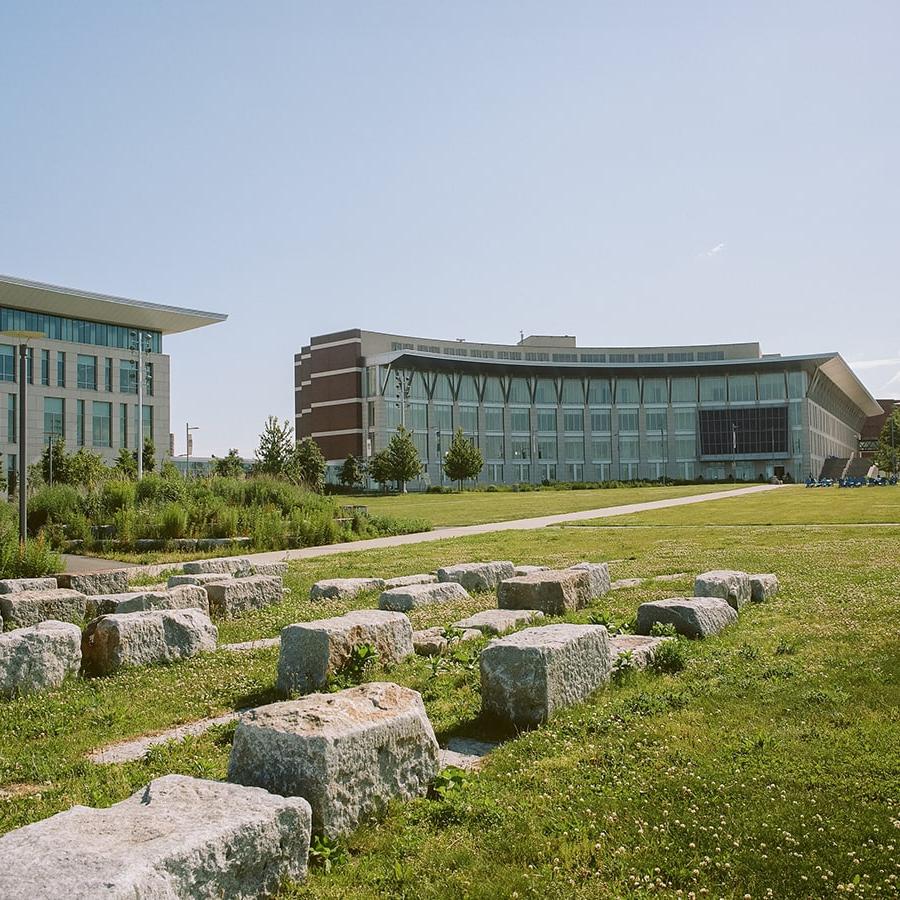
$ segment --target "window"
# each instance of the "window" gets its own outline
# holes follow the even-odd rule
[[[471,406],[461,406],[459,409],[459,425],[466,434],[476,434],[478,430],[477,423],[477,407]]]
[[[591,442],[591,453],[593,461],[611,461],[611,438],[593,438]]]
[[[584,363],[606,363],[606,354],[602,353],[580,353],[580,361]]]
[[[700,401],[706,403],[722,403],[726,402],[726,383],[724,377],[700,377]]]
[[[788,386],[788,394],[791,399],[801,399],[805,397],[805,377],[802,371],[796,372],[789,372],[787,376]]]
[[[512,378],[510,384],[510,392],[509,403],[527,404],[531,404],[531,395],[527,379],[522,378]]]
[[[580,439],[575,440],[571,439],[567,439],[563,441],[564,458],[566,462],[576,462],[584,460],[584,442]]]
[[[540,378],[536,380],[535,397],[535,404],[557,404],[556,384],[552,379]]]
[[[511,432],[530,432],[530,411],[527,409],[512,409],[510,412]]]
[[[40,366],[40,383],[44,386],[49,386],[50,382],[50,351],[46,349],[41,349]]]
[[[659,461],[665,460],[666,450],[664,438],[658,435],[648,435],[645,444],[645,455],[648,460]]]
[[[672,403],[681,402],[697,403],[697,382],[695,378],[691,377],[681,377],[671,379],[671,399]]]
[[[786,399],[785,382],[783,373],[766,373],[759,375],[759,397],[760,401],[782,400]]]
[[[756,384],[754,375],[731,375],[728,379],[729,400],[732,402],[756,402]]]
[[[785,454],[789,452],[787,406],[770,406],[700,410],[700,437],[701,455],[730,456],[736,454]]]
[[[93,401],[92,408],[92,444],[96,447],[112,447],[111,432],[112,404],[107,402]]]
[[[667,353],[667,362],[689,362],[694,361],[694,353],[689,351],[676,351]]]
[[[487,407],[484,409],[485,423],[485,430],[488,432],[503,432],[503,407]]]
[[[696,438],[692,436],[690,437],[676,437],[675,444],[675,453],[678,460],[692,459],[696,457]]]
[[[530,458],[530,439],[512,438],[510,441],[510,453],[512,459],[522,460],[526,460]]]
[[[154,439],[153,416],[153,407],[149,405],[143,405],[143,435],[145,440],[148,436],[152,440]]]
[[[413,400],[428,400],[427,386],[425,380],[425,376],[421,373],[417,372],[412,374],[410,381],[409,398]],[[149,373],[148,376],[148,385],[151,389],[147,392],[152,395],[152,378],[153,374],[150,366],[153,364],[148,364]]]
[[[565,432],[583,432],[584,428],[584,414],[582,409],[563,409],[563,428]]]
[[[537,428],[538,432],[547,433],[556,432],[557,428],[557,418],[555,410],[537,410]]]
[[[674,423],[676,432],[685,432],[687,431],[694,432],[696,423],[696,412],[693,410],[674,410]]]
[[[668,402],[668,393],[665,379],[660,378],[644,379],[643,390],[643,404],[664,404]]]
[[[591,423],[591,428],[592,432],[611,432],[611,410],[594,410],[592,409],[590,413]]]
[[[459,394],[458,398],[460,402],[477,402],[478,398],[474,376],[468,375],[463,375],[460,377],[459,390]]]
[[[66,383],[66,376],[65,372],[66,366],[66,352],[58,351],[56,355],[57,369],[56,381],[58,387],[65,387]]]
[[[79,446],[84,446],[85,442],[85,401],[80,399],[76,401],[76,438]]]
[[[640,398],[637,379],[617,379],[616,386],[616,404],[631,403],[636,404],[640,402]]]
[[[366,395],[369,397],[373,396],[377,394],[377,368],[374,366],[369,366],[366,370]],[[120,380],[120,391],[122,390]]]
[[[665,354],[662,352],[656,351],[654,352],[644,352],[638,354],[638,363],[660,363],[665,361]]]
[[[545,352],[526,352],[525,357],[526,361],[549,361],[549,354]]]
[[[78,354],[77,359],[77,387],[81,389],[97,390],[97,357],[88,355]]]
[[[626,461],[635,460],[639,460],[640,456],[640,443],[638,437],[619,437],[619,454],[620,460]]]
[[[615,364],[630,363],[634,363],[635,359],[635,355],[632,353],[609,353],[609,362]]]
[[[578,362],[578,355],[575,353],[552,353],[552,361],[557,362]]]
[[[575,404],[584,405],[584,393],[583,384],[580,380],[570,379],[564,379],[563,384],[563,402],[569,404]]]
[[[433,400],[451,401],[453,398],[449,376],[445,374],[437,374],[433,392]]]
[[[452,406],[443,404],[436,404],[432,408],[433,427],[444,432],[452,432]]]
[[[543,460],[551,459],[555,461],[557,454],[557,445],[555,439],[548,439],[544,438],[537,441],[537,453],[538,459]]]
[[[0,344],[0,380],[13,382],[16,380],[15,369],[15,347],[11,345]]]
[[[44,397],[44,442],[51,436],[58,437],[64,437],[64,401],[62,398]]]
[[[26,347],[26,379],[29,384],[34,384],[34,349],[30,347]]]
[[[423,431],[427,430],[427,405],[423,403],[409,403],[407,411],[407,428],[416,431]]]
[[[104,362],[104,384],[106,392],[112,392],[113,388],[113,360],[110,358],[106,358]]]
[[[588,399],[589,404],[610,404],[612,401],[611,387],[609,379],[592,379],[589,384]]]
[[[618,430],[621,432],[639,432],[639,417],[637,409],[620,409],[618,412]]]
[[[8,394],[8,401],[7,430],[7,439],[8,443],[15,443],[17,440],[17,398],[15,394]]]
[[[497,350],[497,358],[502,359],[521,360],[522,356],[521,352],[517,351],[509,351]]]
[[[120,403],[119,440],[119,448],[128,448],[128,403]]]
[[[483,440],[483,448],[485,459],[503,459],[504,455],[503,448],[503,435],[487,435]]]
[[[645,423],[647,433],[654,432],[667,431],[667,411],[663,409],[661,410],[647,410],[645,414]]]
[[[496,377],[486,377],[484,385],[484,403],[497,403],[502,404],[504,400],[502,385],[500,379]]]
[[[711,361],[724,360],[725,354],[723,350],[702,350],[697,352],[697,357],[698,361]]]

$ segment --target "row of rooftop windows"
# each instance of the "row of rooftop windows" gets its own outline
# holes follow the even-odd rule
[[[123,349],[136,348],[136,330],[123,326],[96,322],[5,307],[0,307],[0,331],[24,331],[41,333],[47,339]],[[149,348],[151,352],[161,353],[161,331],[144,331],[149,337]]]
[[[589,363],[603,363],[622,364],[709,361],[725,360],[725,354],[723,350],[628,352],[597,353],[593,352],[558,352],[503,350],[497,350],[473,347],[429,345],[399,342],[395,341],[391,346],[393,351],[415,350],[419,352],[482,359],[521,360],[536,362]]]
[[[76,354],[76,388],[96,391],[102,389],[111,393],[114,389],[114,361],[112,357],[101,358],[87,354]],[[26,382],[34,385],[36,377],[42,386],[66,387],[66,351],[55,352],[55,365],[49,349],[40,349],[37,374],[35,368],[35,349],[28,347],[26,359]],[[138,394],[137,374],[138,361],[131,359],[119,359],[119,393]],[[0,344],[0,381],[17,382],[16,348],[12,345]],[[152,396],[154,363],[145,362],[145,392]]]

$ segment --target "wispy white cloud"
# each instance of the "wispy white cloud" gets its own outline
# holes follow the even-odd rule
[[[900,356],[866,360],[861,360],[850,363],[851,367],[861,370],[875,369],[900,365]]]
[[[698,258],[703,258],[714,257],[724,250],[725,246],[725,242],[720,242],[714,246],[698,254]]]

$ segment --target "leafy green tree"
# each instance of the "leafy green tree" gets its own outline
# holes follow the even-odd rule
[[[160,475],[165,479],[179,479],[182,477],[180,471],[171,459],[167,458],[163,460],[160,470]]]
[[[66,473],[66,483],[86,488],[90,493],[103,479],[108,477],[109,471],[101,456],[83,447],[82,447],[68,457],[65,467]]]
[[[270,415],[267,419],[255,453],[256,460],[255,469],[258,473],[280,476],[285,474],[293,453],[294,443],[293,429],[287,419],[282,424],[277,417]]]
[[[456,481],[461,491],[463,480],[476,479],[484,466],[483,456],[479,448],[464,436],[462,429],[457,429],[443,461],[444,472],[450,480]]]
[[[362,483],[364,479],[364,467],[356,457],[351,454],[347,456],[339,471],[338,476],[340,483],[346,487],[352,488]]]
[[[384,489],[393,480],[393,475],[390,457],[385,448],[372,456],[369,462],[369,473],[372,479]]]
[[[57,438],[43,448],[39,464],[42,479],[45,484],[66,483],[66,468],[67,460],[63,438]]]
[[[389,443],[387,449],[392,480],[396,482],[399,490],[405,491],[407,482],[416,478],[422,474],[423,466],[411,434],[403,426],[399,426]]]
[[[131,480],[136,479],[137,473],[137,467],[136,454],[126,448],[122,448],[119,452],[114,467],[115,472],[119,477]]]
[[[326,461],[317,443],[310,437],[305,437],[294,446],[288,465],[288,473],[291,480],[303,485],[314,491],[321,491],[325,481]]]
[[[881,431],[875,457],[876,464],[881,471],[895,474],[898,470],[898,462],[900,462],[900,406],[896,406],[886,420]]]
[[[242,477],[245,473],[243,462],[236,448],[231,448],[225,457],[219,458],[213,457],[213,474],[217,476],[224,477],[237,478]]]
[[[146,436],[143,443],[142,464],[144,474],[154,471],[156,463],[155,454],[155,445],[153,440],[150,436]],[[135,472],[137,468],[137,449],[131,452],[135,463]]]

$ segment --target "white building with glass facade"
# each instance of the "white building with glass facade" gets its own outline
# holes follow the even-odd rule
[[[228,316],[85,292],[0,275],[0,332],[31,332],[41,336],[28,338],[26,382],[27,402],[26,464],[36,461],[47,443],[60,436],[70,452],[86,446],[111,463],[122,447],[133,450],[137,447],[138,415],[142,415],[144,435],[153,438],[158,458],[168,452],[170,428],[170,359],[163,351],[163,336],[223,321]],[[17,468],[19,442],[17,338],[0,334],[0,382],[6,385],[0,400],[6,411],[0,426],[4,448],[4,462],[6,473]],[[143,339],[144,385],[142,410],[138,411],[138,343]]]
[[[855,456],[862,423],[881,409],[838,353],[792,356],[761,353],[759,343],[639,348],[578,347],[573,336],[530,336],[513,345],[437,340],[354,330],[316,337],[295,356],[295,410],[297,435],[310,435],[320,443],[334,471],[349,453],[365,458],[383,448],[400,423],[412,432],[427,472],[417,487],[443,482],[440,461],[458,427],[480,447],[486,463],[480,479],[486,483],[655,479],[751,480],[776,476],[801,480],[819,473],[826,458]]]

